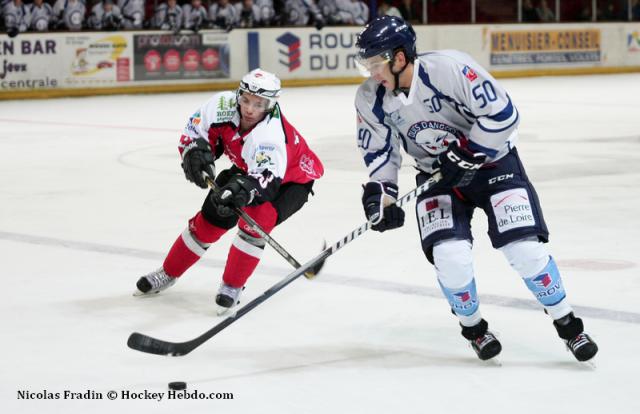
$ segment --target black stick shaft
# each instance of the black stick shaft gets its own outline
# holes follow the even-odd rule
[[[259,224],[245,212],[241,209],[235,206],[233,209],[235,213],[253,228],[267,243],[296,269],[300,267],[300,264],[291,254],[266,232],[265,232]],[[220,190],[213,180],[208,176],[206,176],[205,180],[211,189],[215,192],[219,192]],[[310,271],[306,277],[311,278],[317,274],[322,266],[319,265]]]
[[[245,315],[296,279],[309,269],[321,262],[323,262],[330,256],[366,232],[372,226],[369,221],[360,226],[304,264],[299,267],[293,272],[241,308],[233,315],[228,317],[212,328],[195,339],[185,342],[177,343],[159,340],[139,333],[132,333],[127,343],[130,348],[148,353],[177,356],[186,355]],[[397,200],[396,204],[400,208],[424,192],[439,179],[439,175],[435,175],[424,183]]]

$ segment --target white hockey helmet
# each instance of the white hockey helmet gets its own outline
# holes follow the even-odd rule
[[[241,94],[247,93],[267,99],[268,103],[267,111],[270,111],[275,106],[277,99],[280,95],[281,89],[281,80],[274,74],[257,68],[245,75],[240,82],[240,83],[237,93],[238,102]]]

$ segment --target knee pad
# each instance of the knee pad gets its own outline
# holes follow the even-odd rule
[[[544,243],[540,242],[536,237],[532,237],[510,243],[500,249],[507,259],[512,268],[519,274],[521,278],[526,279],[538,274],[547,264],[550,257]]]
[[[453,312],[459,317],[463,325],[471,326],[476,324],[481,318],[479,311],[479,303],[474,276],[470,240],[448,240],[434,245],[433,250],[436,272],[441,289],[449,303]]]
[[[557,306],[565,299],[566,295],[565,291],[559,271],[553,258],[549,256],[547,264],[539,273],[534,274],[534,276],[523,279],[531,292],[533,293],[537,300],[547,308]]]
[[[244,253],[259,259],[263,253],[266,243],[264,239],[260,237],[255,237],[241,230],[239,230],[232,244],[239,250]]]
[[[195,254],[199,257],[202,257],[211,244],[212,243],[202,243],[190,230],[188,226],[182,233],[181,236],[182,240],[189,250]]]
[[[448,288],[459,288],[470,283],[474,276],[473,265],[473,261],[471,249],[472,246],[470,241],[464,240],[451,239],[437,243],[433,246],[433,255],[436,272],[439,282],[444,286]]]
[[[512,267],[516,270],[538,302],[544,306],[548,314],[554,319],[564,316],[572,310],[566,300],[566,294],[560,274],[554,259],[549,254],[544,244],[534,237],[510,243],[500,249],[504,254]]]
[[[208,221],[203,213],[199,212],[194,217],[189,220],[188,227],[183,234],[185,241],[190,237],[192,240],[206,250],[210,245],[215,242],[229,230],[213,224]]]

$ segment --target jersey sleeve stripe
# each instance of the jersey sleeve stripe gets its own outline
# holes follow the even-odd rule
[[[376,99],[372,111],[382,125],[388,130],[385,139],[385,146],[376,152],[367,153],[364,158],[366,166],[368,167],[378,159],[386,154],[385,159],[386,160],[371,173],[372,174],[389,160],[391,148],[391,130],[389,126],[385,124],[384,119],[385,118],[382,106],[385,89],[382,85],[376,90]]]
[[[510,97],[507,96],[508,101],[507,104],[503,110],[494,115],[490,115],[486,116],[488,118],[494,121],[498,122],[502,122],[508,120],[512,115],[514,111],[514,107],[511,101]]]
[[[514,108],[514,112],[511,117],[513,119],[508,125],[504,126],[504,122],[494,122],[488,117],[489,122],[485,121],[485,125],[482,124],[478,118],[477,124],[479,128],[486,132],[491,133],[495,133],[504,131],[509,129],[518,122],[519,116],[517,109]],[[486,124],[491,124],[491,127],[490,127]]]
[[[481,152],[489,156],[490,157],[494,157],[498,154],[497,150],[482,146],[470,140],[468,142],[468,149],[473,152]]]

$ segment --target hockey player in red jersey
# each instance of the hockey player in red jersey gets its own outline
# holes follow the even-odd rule
[[[200,211],[189,220],[187,227],[173,244],[161,268],[140,278],[137,283],[137,296],[157,293],[171,286],[225,233],[237,225],[238,231],[229,252],[216,302],[222,312],[236,305],[246,282],[257,266],[266,243],[254,229],[235,214],[234,207],[241,208],[268,233],[276,226],[298,211],[306,202],[315,180],[323,176],[323,165],[300,134],[285,118],[277,101],[280,94],[280,81],[275,75],[257,68],[244,76],[236,92],[229,91],[216,94],[191,116],[180,138],[179,149],[186,178],[201,188],[207,188],[206,176],[214,178],[219,191],[208,193]],[[215,162],[224,153],[233,163],[231,168],[215,174]]]

